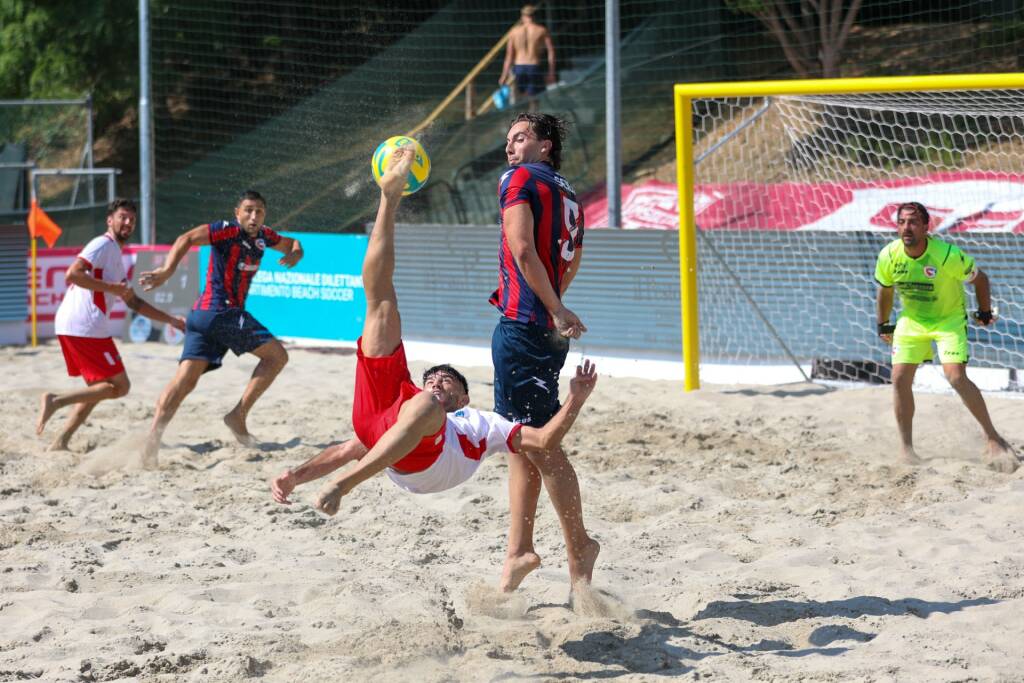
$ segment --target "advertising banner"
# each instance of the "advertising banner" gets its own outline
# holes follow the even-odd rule
[[[37,321],[39,338],[50,338],[54,337],[53,324],[55,315],[67,289],[64,278],[66,272],[81,251],[81,247],[38,248],[37,255]],[[127,309],[123,301],[117,299],[110,313],[112,334],[119,335],[125,321]],[[129,281],[133,281],[136,249],[130,245],[123,249],[122,258]],[[26,262],[30,279],[31,273],[28,256]],[[139,286],[133,285],[137,293],[142,290]],[[31,281],[27,297],[31,297]],[[26,323],[30,323],[30,314],[26,319]]]
[[[148,292],[143,290],[136,277],[132,285],[136,295],[163,311],[174,316],[187,317],[197,297],[199,289],[199,249],[193,249],[185,254],[175,270],[175,274],[160,287]],[[136,313],[129,313],[130,324],[126,325],[123,336],[125,340],[137,343],[160,340],[170,344],[180,344],[185,335],[172,326],[157,322]],[[135,251],[135,271],[137,276],[163,265],[168,252],[167,246]]]
[[[366,235],[298,233],[289,236],[300,240],[305,256],[292,270],[277,263],[283,254],[268,248],[252,281],[245,308],[276,336],[354,342],[361,334],[366,304],[361,273],[368,239]],[[200,287],[205,287],[211,247],[203,247],[200,251]]]
[[[697,184],[694,191],[696,221],[702,230],[727,229],[757,230],[884,231],[895,229],[895,211],[899,204],[913,200],[925,204],[932,218],[932,230],[938,232],[1024,232],[1024,177],[1008,173],[962,171],[891,180],[811,183],[794,182]],[[657,181],[650,181],[637,185],[622,185],[622,223],[626,229],[678,229],[678,196],[676,185]],[[583,199],[587,229],[607,226],[607,199],[600,194]]]

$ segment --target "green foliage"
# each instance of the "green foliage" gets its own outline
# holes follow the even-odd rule
[[[133,106],[138,84],[137,64],[138,38],[137,5],[136,0],[51,0],[45,3],[28,0],[0,0],[0,99],[57,98],[81,97],[90,92],[94,93],[97,129],[102,129],[111,122],[122,118],[126,108]]]

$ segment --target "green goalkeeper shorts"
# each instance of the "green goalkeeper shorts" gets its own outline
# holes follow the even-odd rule
[[[940,363],[967,363],[969,358],[967,338],[967,321],[965,316],[958,315],[936,323],[921,323],[906,316],[900,316],[893,337],[892,364],[918,364],[933,359],[932,342],[936,345]]]

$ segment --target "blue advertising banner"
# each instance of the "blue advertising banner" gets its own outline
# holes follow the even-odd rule
[[[366,307],[361,272],[368,239],[365,235],[303,233],[287,235],[300,240],[305,256],[294,268],[288,269],[278,263],[281,253],[268,248],[251,284],[245,308],[276,336],[355,342],[361,333]],[[201,247],[200,262],[201,273],[200,288],[204,289],[209,265],[210,246]]]

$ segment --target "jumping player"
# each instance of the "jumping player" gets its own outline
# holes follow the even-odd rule
[[[565,404],[542,429],[515,424],[496,414],[468,408],[468,386],[464,377],[448,365],[433,367],[424,374],[424,391],[412,384],[404,352],[396,293],[393,285],[395,215],[414,152],[408,148],[397,149],[381,182],[381,201],[363,265],[363,281],[368,305],[362,336],[358,342],[353,424],[358,441],[331,447],[296,470],[278,477],[271,486],[276,500],[285,504],[293,486],[323,475],[350,460],[358,463],[322,489],[315,506],[330,516],[337,512],[341,498],[360,484],[381,471],[402,488],[417,494],[446,490],[468,480],[487,456],[499,452],[515,453],[524,450],[540,453],[555,451],[596,384],[596,370],[589,360],[577,369]],[[590,581],[598,550],[597,543],[587,538],[578,558],[570,558],[570,580]]]
[[[987,274],[976,267],[974,260],[956,246],[928,235],[930,219],[927,209],[918,202],[900,204],[897,213],[897,226],[899,237],[881,250],[876,263],[878,333],[882,340],[892,345],[894,408],[901,439],[901,455],[904,462],[915,465],[921,462],[913,447],[912,426],[914,412],[913,381],[918,365],[933,358],[932,342],[936,344],[945,377],[983,429],[987,443],[986,457],[990,468],[1012,473],[1020,464],[1009,445],[994,429],[982,394],[966,373],[968,357],[966,301],[963,282],[974,285],[978,308],[973,317],[984,328],[996,320],[991,309],[990,284]],[[900,293],[903,308],[896,325],[889,324],[894,298],[893,287]]]
[[[265,225],[266,203],[260,193],[249,190],[241,195],[235,209],[235,219],[197,226],[178,237],[161,267],[142,274],[139,281],[147,291],[160,286],[172,275],[188,250],[196,246],[211,245],[211,249],[205,290],[196,301],[187,319],[184,347],[176,374],[159,398],[144,455],[147,463],[154,463],[162,434],[183,400],[194,389],[202,373],[220,368],[228,349],[237,355],[251,353],[260,359],[239,401],[222,419],[239,442],[251,446],[256,442],[247,429],[247,417],[255,402],[264,393],[287,362],[288,356],[282,344],[244,308],[249,288],[267,247],[285,254],[278,262],[290,269],[303,257],[303,251],[298,240],[280,235]]]
[[[83,423],[99,401],[122,397],[129,392],[130,382],[109,330],[109,315],[116,297],[122,298],[129,308],[149,318],[185,330],[184,320],[161,311],[135,295],[127,280],[122,258],[122,249],[134,232],[137,216],[137,206],[129,200],[118,197],[108,207],[105,233],[93,239],[86,245],[66,272],[65,278],[68,288],[55,316],[55,331],[63,352],[69,376],[81,376],[87,385],[86,389],[61,395],[43,393],[36,432],[41,435],[47,422],[57,410],[69,405],[75,405],[63,430],[51,445],[50,450],[66,450],[73,434]]]
[[[548,114],[524,113],[515,117],[507,134],[506,153],[510,168],[501,176],[498,189],[501,220],[498,287],[489,300],[502,314],[492,336],[495,412],[518,423],[542,428],[559,410],[558,378],[568,352],[570,338],[579,338],[587,329],[579,317],[562,303],[562,297],[579,270],[583,249],[584,215],[571,186],[559,173],[565,128],[563,121]],[[533,544],[533,528],[542,481],[558,514],[570,559],[584,551],[589,540],[583,527],[581,499],[576,472],[561,447],[540,454],[526,451],[509,457],[510,526],[503,589],[513,590],[527,573],[541,564]]]

